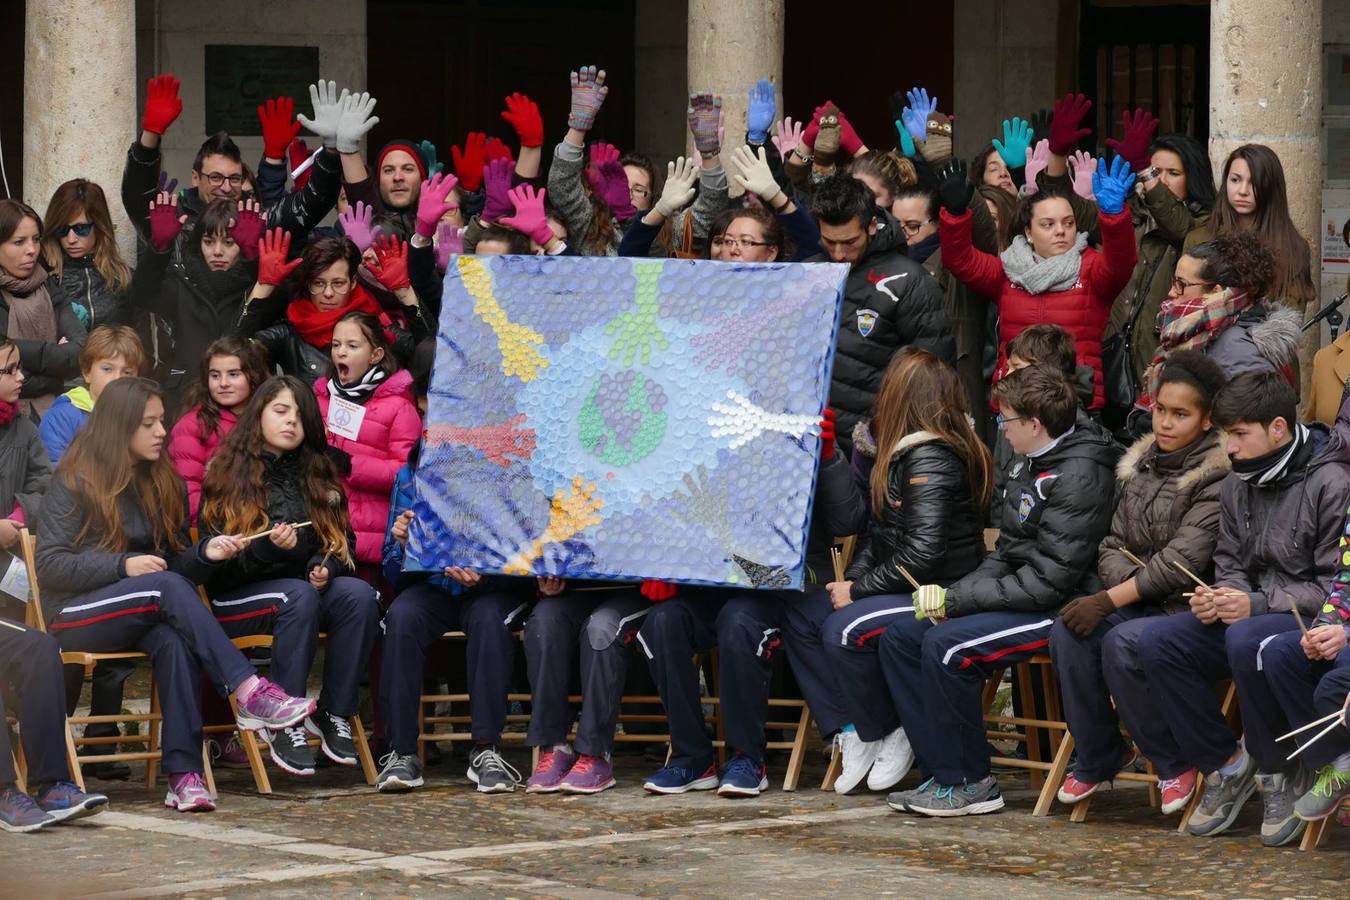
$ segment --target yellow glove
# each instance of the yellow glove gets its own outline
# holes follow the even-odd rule
[[[913,596],[915,614],[916,620],[930,619],[935,622],[945,619],[945,605],[946,589],[939,585],[929,584],[921,586]]]

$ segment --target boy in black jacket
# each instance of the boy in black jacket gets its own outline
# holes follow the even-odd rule
[[[992,776],[981,702],[982,685],[993,670],[1024,659],[1046,647],[1058,608],[1071,598],[1101,589],[1096,573],[1097,549],[1110,524],[1118,448],[1107,433],[1082,413],[1073,389],[1058,370],[1038,364],[1008,375],[994,388],[1000,423],[1015,453],[1002,495],[1002,529],[995,549],[976,570],[946,589],[926,584],[915,594],[915,620],[894,622],[880,641],[882,666],[918,760],[928,779],[916,790],[890,794],[887,802],[894,809],[925,815],[945,817],[995,812],[1004,806],[997,780]]]

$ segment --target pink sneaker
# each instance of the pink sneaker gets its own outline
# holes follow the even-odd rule
[[[602,757],[586,755],[578,756],[576,763],[561,781],[560,788],[564,793],[585,794],[600,793],[616,784],[611,763]]]
[[[238,733],[236,732],[231,734],[223,748],[214,740],[210,741],[213,766],[230,769],[250,769],[249,761]]]
[[[1192,798],[1196,790],[1198,779],[1198,771],[1193,768],[1172,779],[1164,779],[1159,782],[1159,788],[1161,792],[1161,812],[1165,815],[1180,811],[1185,808]]]
[[[246,700],[239,700],[237,724],[241,729],[250,731],[281,730],[298,724],[314,712],[317,706],[316,700],[292,697],[265,678],[260,678],[259,683]]]
[[[169,775],[168,780],[169,788],[164,802],[166,807],[182,812],[207,812],[216,810],[216,806],[208,791],[201,775],[189,772]]]
[[[538,763],[534,772],[527,781],[526,793],[549,793],[559,791],[564,777],[573,766],[577,759],[577,755],[553,747],[541,750]]]

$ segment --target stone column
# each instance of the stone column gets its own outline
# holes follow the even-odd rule
[[[743,143],[749,88],[760,78],[770,78],[779,87],[779,116],[783,107],[781,92],[785,10],[784,0],[688,0],[687,70],[689,92],[712,92],[722,95],[726,138],[723,159],[726,163],[726,150]],[[686,148],[692,152],[692,140],[686,132]]]
[[[1322,84],[1322,0],[1217,0],[1211,5],[1210,96],[1210,129],[1209,152],[1217,181],[1222,175],[1223,163],[1233,148],[1250,142],[1270,146],[1280,157],[1286,177],[1291,217],[1302,235],[1310,241],[1315,284],[1320,270],[1319,235],[1323,160],[1321,142]],[[1311,373],[1311,355],[1316,347],[1318,334],[1311,332],[1300,353],[1305,392]]]
[[[136,134],[135,0],[28,0],[25,20],[24,99],[24,199],[42,214],[55,188],[66,180],[82,176],[99,184],[107,196],[124,258],[134,261],[135,237],[120,200],[120,181],[127,146]]]

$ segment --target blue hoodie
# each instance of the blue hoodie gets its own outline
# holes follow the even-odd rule
[[[55,467],[71,442],[85,424],[95,403],[87,387],[78,387],[70,390],[58,397],[40,423],[39,432],[46,449],[51,465]]]

